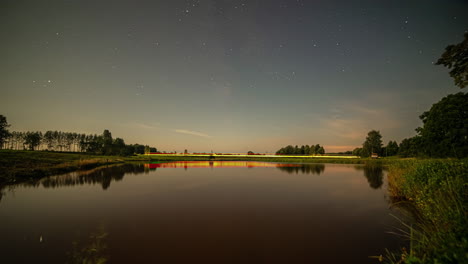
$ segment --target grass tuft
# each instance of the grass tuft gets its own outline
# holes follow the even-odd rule
[[[390,170],[388,175],[389,187],[389,194],[394,204],[413,213],[414,219],[414,225],[405,224],[408,231],[404,233],[411,242],[409,253],[406,249],[398,253],[387,254],[388,263],[468,263],[468,223],[467,218],[468,186],[468,160],[420,160],[398,161],[389,164]]]

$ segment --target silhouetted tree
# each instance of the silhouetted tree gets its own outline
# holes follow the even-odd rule
[[[382,145],[382,141],[381,139],[382,137],[379,131],[373,130],[369,132],[368,133],[366,140],[363,144],[363,147],[362,151],[361,156],[366,157],[368,157],[373,153],[381,154]]]
[[[422,143],[424,147],[423,150],[426,155],[433,157],[468,157],[468,94],[460,93],[449,95],[443,98],[438,102],[433,105],[429,111],[423,113],[420,117],[423,123],[422,127],[417,128],[417,132],[421,137]]]
[[[321,155],[325,154],[325,148],[324,150],[323,146],[320,146],[318,150],[317,154],[321,154]]]
[[[461,88],[465,88],[468,84],[468,33],[465,32],[464,39],[461,43],[454,45],[450,45],[446,47],[445,51],[436,63],[436,65],[442,65],[450,69],[449,75],[454,79],[455,84]]]
[[[126,154],[125,150],[126,151],[125,147],[126,147],[124,140],[121,138],[116,138],[115,140],[114,138],[112,149],[113,149],[112,154],[115,155],[119,155],[123,156],[127,155]]]
[[[415,137],[403,139],[399,146],[399,148],[398,155],[402,157],[415,157],[421,155],[422,151],[421,137],[419,136],[413,136]]]
[[[291,144],[285,147],[284,147],[277,151],[276,154],[281,155],[308,155],[325,154],[325,151],[323,147],[318,144],[317,145],[313,145],[311,146],[307,145],[303,145],[300,147],[296,145],[294,148]]]
[[[112,154],[112,149],[113,139],[110,131],[106,129],[103,133],[101,139],[102,137],[102,148],[101,153],[107,155]]]
[[[38,132],[27,132],[25,138],[24,144],[27,145],[29,150],[34,150],[40,145],[42,136],[42,133]]]
[[[0,115],[0,149],[2,149],[8,138],[9,138],[10,134],[7,128],[10,126],[7,121],[6,117],[2,115]]]
[[[144,145],[136,144],[134,146],[134,153],[139,154],[144,154],[145,152],[145,147]]]
[[[398,151],[399,147],[397,142],[395,141],[389,141],[386,147],[385,148],[385,153],[383,153],[387,156],[393,156],[398,154]]]

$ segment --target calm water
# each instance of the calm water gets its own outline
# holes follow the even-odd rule
[[[388,233],[398,226],[386,199],[386,173],[379,167],[366,167],[359,165],[320,164],[308,165],[247,162],[208,162],[199,162],[128,165],[51,177],[35,183],[12,186],[3,189],[0,204],[0,254],[2,263],[78,263],[84,259],[91,260],[106,259],[111,263],[377,263],[371,256],[383,254],[385,248],[394,249],[400,246],[398,238]]]

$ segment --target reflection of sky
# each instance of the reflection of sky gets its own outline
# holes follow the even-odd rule
[[[385,233],[394,225],[383,190],[370,188],[362,170],[358,170],[349,165],[327,164],[322,174],[286,174],[281,170],[263,166],[250,169],[246,167],[184,169],[160,169],[146,173],[129,173],[105,191],[98,185],[91,184],[68,186],[26,188],[19,186],[6,194],[0,204],[0,232],[3,238],[0,242],[0,251],[8,263],[10,257],[16,261],[30,257],[39,262],[46,254],[58,258],[64,255],[78,231],[86,235],[101,223],[105,224],[109,233],[110,259],[118,263],[134,262],[137,254],[141,263],[155,262],[159,259],[183,262],[214,258],[223,259],[249,255],[250,260],[273,262],[282,259],[294,260],[298,263],[319,261],[359,263],[370,255],[378,255],[385,248],[395,247],[392,238]],[[12,250],[21,244],[22,251]],[[38,243],[39,236],[43,236],[43,243]],[[331,254],[331,252],[344,252],[347,254]]]
[[[381,130],[385,140],[399,140],[412,135],[419,124],[418,116],[444,95],[457,91],[444,68],[432,64],[449,44],[460,42],[468,24],[466,1],[341,1],[184,1],[146,1],[136,4],[129,1],[47,1],[47,5],[40,1],[5,1],[0,12],[0,34],[5,37],[0,43],[0,70],[1,114],[6,115],[14,130],[55,130],[100,133],[106,128],[129,143],[149,144],[167,151],[179,151],[254,152],[275,151],[284,145],[321,144],[329,151],[350,150],[364,141],[366,132],[372,129]]]

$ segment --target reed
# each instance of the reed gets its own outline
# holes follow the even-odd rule
[[[468,223],[467,218],[468,186],[468,160],[432,160],[414,160],[398,161],[391,163],[388,177],[389,185],[389,195],[394,205],[411,212],[413,216],[412,223],[405,223],[406,231],[402,230],[401,234],[410,240],[410,250],[404,249],[399,252],[388,252],[387,257],[387,263],[468,263]]]

